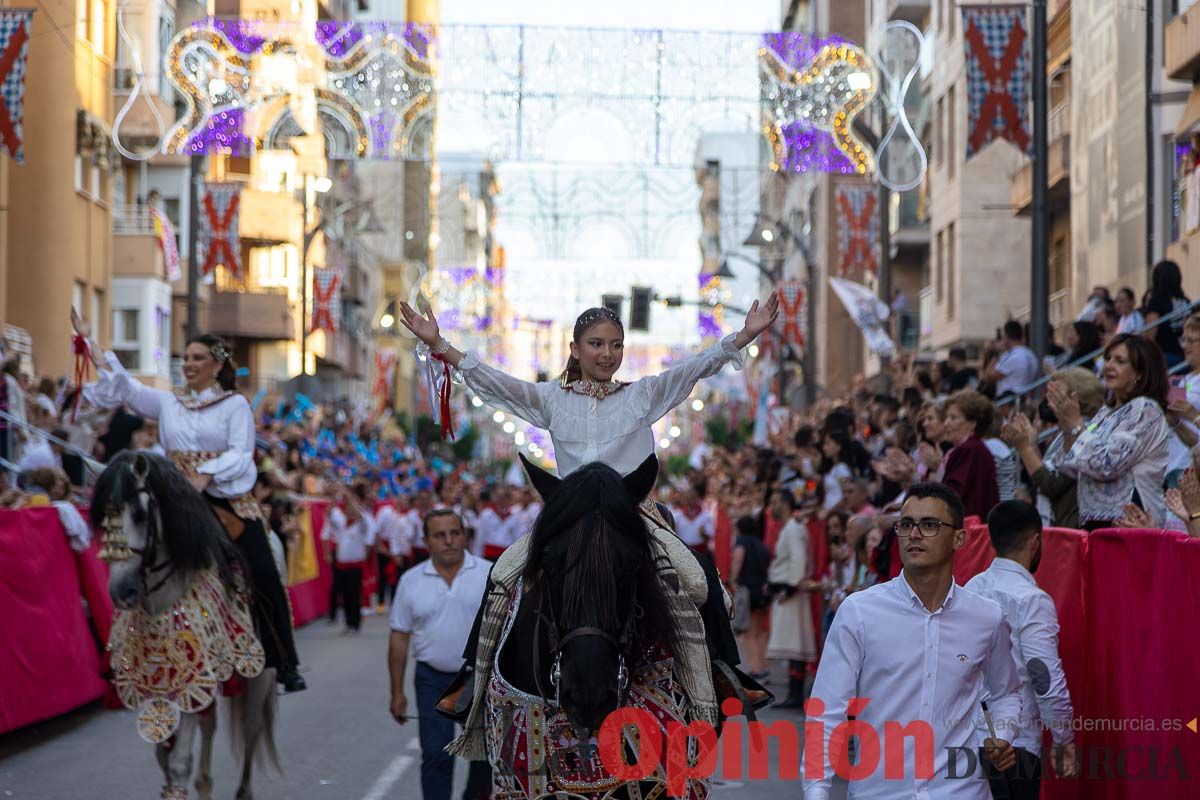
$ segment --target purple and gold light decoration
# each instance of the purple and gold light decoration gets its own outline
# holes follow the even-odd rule
[[[803,172],[814,170],[836,173],[865,175],[875,170],[874,152],[852,131],[853,120],[875,95],[879,81],[873,62],[863,50],[843,39],[816,37],[810,34],[789,32],[765,35],[759,53],[763,100],[763,133],[771,144],[774,156],[771,166],[774,171]]]

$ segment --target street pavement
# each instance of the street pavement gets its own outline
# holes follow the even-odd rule
[[[258,800],[421,800],[416,721],[400,726],[390,718],[386,655],[388,630],[385,616],[366,617],[361,633],[345,636],[342,626],[320,620],[300,630],[297,635],[308,692],[280,697],[276,736],[284,772],[277,775],[265,766],[256,767],[254,799]],[[151,800],[158,797],[163,780],[151,747],[137,736],[132,712],[106,710],[96,704],[67,715],[0,737],[0,800]],[[778,780],[773,749],[770,780],[730,780],[716,785],[712,796],[721,800],[794,800],[802,795],[800,782]],[[214,798],[234,798],[240,769],[233,761],[221,720],[214,749]],[[802,729],[802,717],[795,713],[766,711],[762,720],[790,719]],[[459,762],[455,783],[455,798],[465,784],[465,762]],[[409,665],[409,708],[416,712]],[[780,672],[772,687],[782,696],[784,683]]]

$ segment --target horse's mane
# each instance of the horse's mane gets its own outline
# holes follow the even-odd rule
[[[557,490],[548,498],[533,527],[523,579],[535,603],[549,587],[550,581],[561,580],[562,609],[556,609],[561,628],[591,625],[614,633],[622,630],[627,621],[629,597],[636,596],[640,617],[635,628],[633,646],[641,652],[656,642],[672,647],[677,638],[667,599],[658,581],[652,537],[620,475],[605,464],[595,463],[583,467],[562,480]]]
[[[137,499],[138,490],[133,468],[134,460],[143,460],[148,467],[146,485],[156,499],[161,523],[162,542],[175,569],[182,572],[193,572],[215,567],[226,587],[244,587],[246,571],[241,557],[211,507],[180,471],[169,460],[152,453],[126,450],[115,456],[97,479],[89,511],[92,527],[98,527],[109,508],[129,507],[135,523],[147,526],[148,521]]]

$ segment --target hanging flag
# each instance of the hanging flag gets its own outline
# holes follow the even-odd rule
[[[198,232],[202,274],[209,275],[217,264],[221,264],[235,276],[241,272],[239,232],[239,214],[241,183],[206,183],[198,226]]]
[[[770,387],[776,373],[771,361],[767,359],[761,363],[761,383],[755,399],[755,412],[754,425],[751,442],[756,445],[763,447],[769,445],[769,417],[771,406],[771,396]]]
[[[1031,70],[1029,45],[1025,20],[1026,6],[973,6],[962,7],[967,77],[967,128],[966,157],[970,158],[995,138],[1006,139],[1026,154],[1031,154],[1030,120],[1028,114]]]
[[[24,163],[23,138],[23,105],[28,45],[33,11],[26,9],[0,9],[0,90],[3,94],[3,101],[0,105],[0,147],[19,164]]]
[[[798,280],[788,280],[780,283],[777,287],[777,291],[780,313],[783,323],[782,338],[789,344],[800,346],[804,346],[806,342],[805,332],[807,309],[807,299],[804,283]],[[763,337],[767,339],[772,337]]]
[[[154,227],[159,246],[163,254],[167,281],[175,281],[182,276],[175,231],[170,220],[162,210],[152,206],[149,211]]]
[[[859,283],[837,278],[829,278],[830,284],[847,310],[851,318],[863,333],[870,350],[881,357],[890,358],[896,355],[896,347],[887,331],[887,322],[890,311],[889,306],[875,295],[871,289]]]
[[[313,312],[310,333],[320,329],[332,333],[337,333],[340,314],[340,272],[337,268],[314,269],[313,284]]]
[[[839,275],[843,277],[875,274],[878,268],[879,219],[876,190],[873,185],[856,183],[838,183],[835,189],[835,200],[837,208],[839,252]]]
[[[373,386],[373,394],[379,399],[381,407],[390,405],[392,401],[395,371],[398,359],[396,351],[384,349],[376,352],[374,361],[375,365],[375,380]]]

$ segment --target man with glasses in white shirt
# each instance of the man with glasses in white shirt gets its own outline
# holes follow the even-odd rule
[[[805,780],[805,800],[827,800],[836,768],[849,782],[849,799],[988,800],[991,795],[978,767],[974,723],[980,709],[981,690],[986,693],[995,734],[984,741],[985,756],[1002,771],[1016,763],[1012,742],[1021,716],[1021,687],[1011,650],[1011,636],[999,605],[953,584],[953,556],[964,540],[962,503],[952,490],[939,483],[918,483],[910,487],[896,526],[903,569],[899,577],[848,596],[840,606],[829,632],[807,710],[806,730],[818,721],[823,730],[822,777]],[[858,762],[847,760],[847,735],[857,737]]]
[[[1020,500],[999,503],[990,513],[987,522],[991,540],[997,556],[989,568],[969,581],[964,588],[999,603],[1011,630],[1013,652],[1022,684],[1023,716],[1021,729],[1014,742],[1018,764],[1002,775],[988,769],[988,778],[998,798],[1003,790],[1014,800],[1038,800],[1040,788],[1042,731],[1048,726],[1054,744],[1055,770],[1062,778],[1075,775],[1076,763],[1072,725],[1073,709],[1058,650],[1058,621],[1053,601],[1047,593],[1038,587],[1033,577],[1042,556],[1042,520],[1036,508]]]

